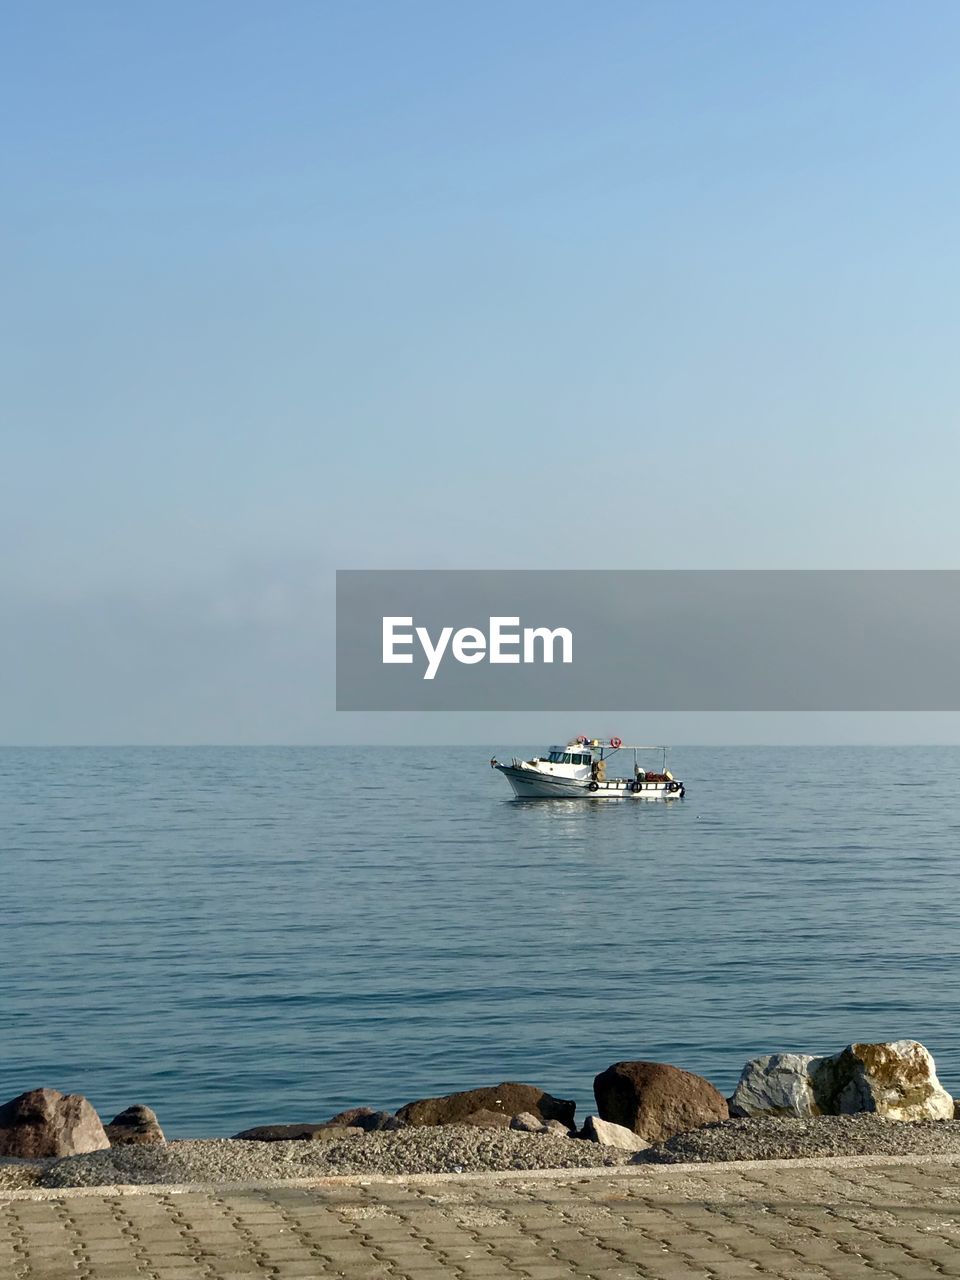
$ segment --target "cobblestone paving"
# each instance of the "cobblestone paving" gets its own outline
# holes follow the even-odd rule
[[[41,1199],[16,1198],[0,1201],[0,1276],[5,1280],[245,1280],[341,1277],[345,1280],[620,1280],[632,1276],[658,1280],[735,1280],[776,1276],[779,1280],[867,1280],[960,1277],[960,1165],[926,1163],[867,1167],[711,1168],[694,1172],[665,1169],[587,1178],[576,1172],[556,1179],[505,1177],[492,1181],[328,1183],[317,1187],[124,1194],[112,1192]]]

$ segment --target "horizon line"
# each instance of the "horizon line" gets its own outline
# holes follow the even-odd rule
[[[0,742],[0,750],[141,749],[341,749],[345,748],[372,749],[469,748],[484,748],[497,744],[490,742],[327,742],[178,742],[54,742],[32,743]],[[850,741],[822,741],[680,742],[666,745],[668,750],[772,747],[779,748],[823,748],[842,747],[865,748],[914,747],[960,747],[960,741],[891,741],[878,742]]]

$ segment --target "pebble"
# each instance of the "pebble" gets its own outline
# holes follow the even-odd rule
[[[31,1161],[9,1158],[0,1160],[0,1192],[18,1190],[24,1190],[36,1185],[43,1169],[51,1164],[53,1160]]]
[[[610,1150],[589,1142],[510,1130],[453,1125],[377,1132],[326,1142],[294,1141],[262,1142],[227,1139],[175,1141],[162,1146],[126,1146],[59,1160],[40,1171],[39,1185],[48,1187],[200,1182],[239,1182],[369,1173],[385,1175],[454,1172],[499,1171],[615,1166],[625,1163],[629,1153]]]
[[[837,1117],[758,1117],[714,1123],[679,1135],[637,1154],[601,1147],[591,1142],[509,1130],[456,1126],[428,1127],[370,1133],[326,1142],[286,1141],[265,1143],[227,1139],[175,1141],[155,1146],[126,1146],[58,1160],[0,1162],[0,1191],[37,1185],[53,1188],[118,1184],[139,1185],[200,1182],[226,1183],[357,1174],[396,1175],[618,1166],[628,1162],[667,1164],[868,1155],[888,1156],[935,1155],[960,1156],[960,1121],[893,1122],[867,1114]]]
[[[960,1121],[896,1122],[865,1113],[850,1116],[788,1117],[756,1117],[719,1122],[680,1134],[637,1155],[632,1163],[724,1162],[734,1160],[764,1160],[866,1155],[892,1156],[933,1155],[960,1155]]]

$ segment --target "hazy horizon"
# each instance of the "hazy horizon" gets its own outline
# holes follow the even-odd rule
[[[138,741],[0,742],[0,750],[67,749],[235,748],[240,749],[300,748],[307,749],[400,749],[511,746],[518,749],[542,747],[569,740],[574,732],[579,732],[582,724],[572,729],[546,727],[539,732],[490,732],[446,738],[421,736],[347,737],[325,740],[237,742],[205,741]],[[882,736],[875,727],[873,737],[851,737],[843,713],[836,713],[837,724],[831,737],[824,732],[823,716],[816,716],[822,733],[815,737],[795,726],[795,736],[784,737],[782,724],[779,738],[745,734],[737,736],[720,731],[694,738],[651,733],[644,735],[619,732],[619,725],[607,737],[615,731],[629,744],[664,745],[677,750],[692,748],[785,747],[808,748],[828,747],[875,748],[960,746],[960,716],[954,713],[941,717],[952,723],[943,725],[940,733],[924,736]],[[730,716],[716,712],[717,725],[729,724]],[[422,730],[433,716],[418,717],[418,728]],[[876,716],[887,721],[899,717]]]

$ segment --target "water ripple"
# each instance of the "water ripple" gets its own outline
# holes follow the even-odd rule
[[[485,761],[517,750],[503,743],[495,748],[393,751],[390,790],[360,780],[383,774],[383,752],[371,749],[73,749],[0,751],[0,844],[4,860],[0,1097],[42,1084],[83,1092],[106,1114],[140,1100],[155,1107],[172,1136],[229,1133],[257,1121],[318,1120],[346,1105],[397,1106],[410,1098],[510,1077],[532,1080],[589,1107],[592,1075],[619,1057],[657,1057],[703,1072],[729,1090],[745,1058],[765,1049],[830,1050],[850,1040],[916,1035],[934,1050],[945,1085],[960,1094],[960,909],[952,892],[960,818],[956,749],[684,749],[674,759],[689,788],[682,805],[515,803]]]

